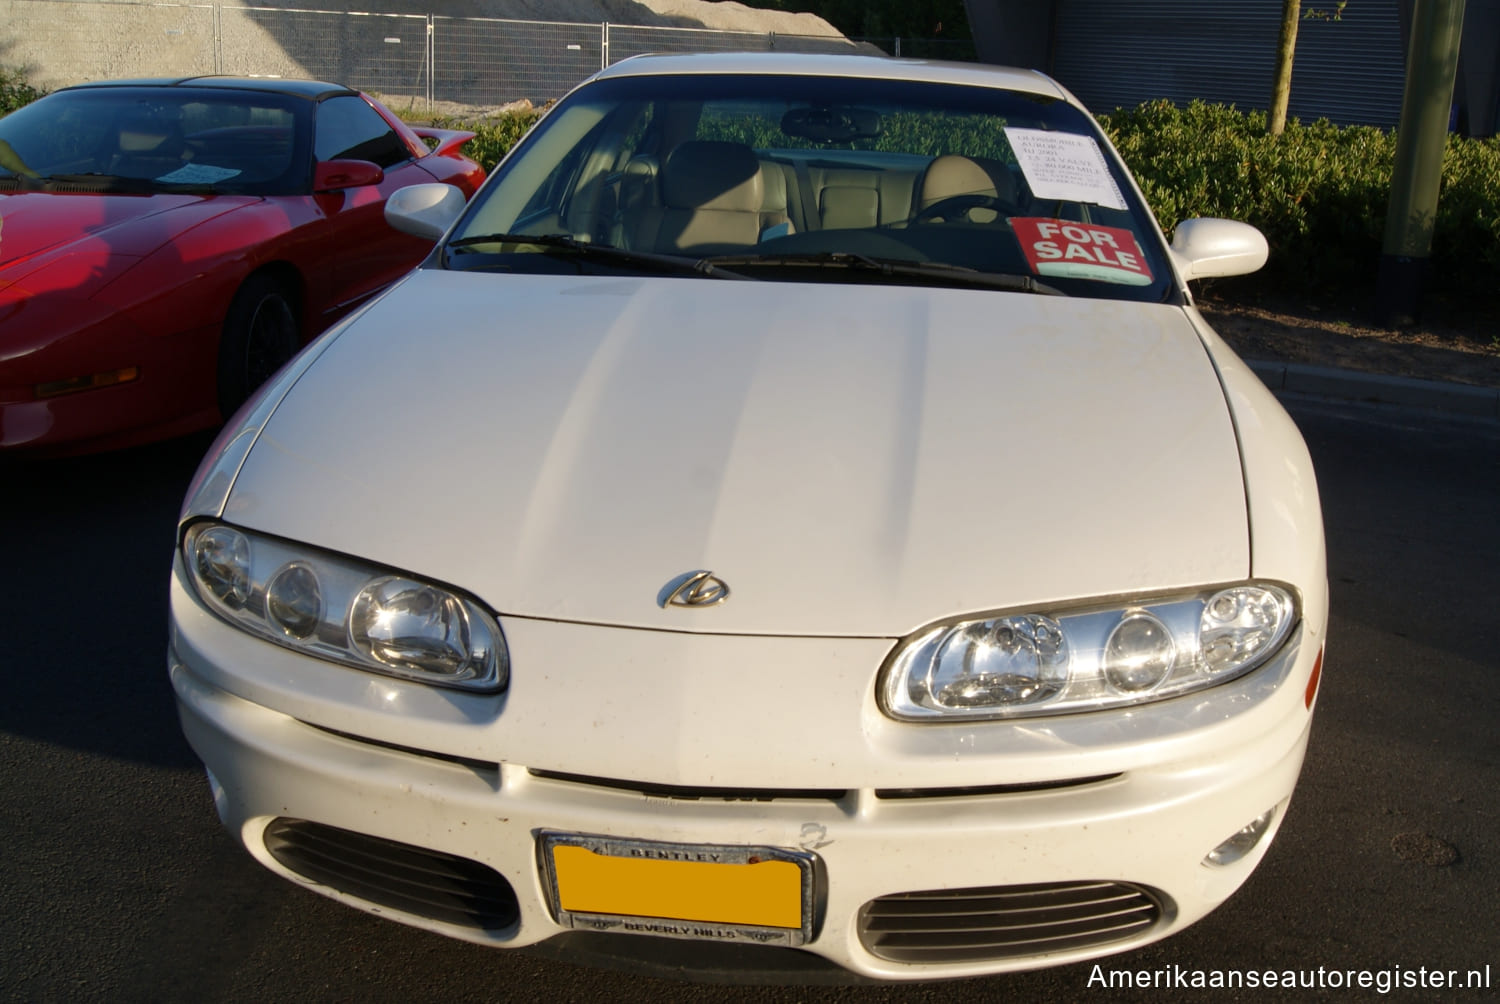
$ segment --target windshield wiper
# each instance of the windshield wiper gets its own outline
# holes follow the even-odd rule
[[[93,191],[132,194],[152,194],[166,192],[188,194],[213,194],[213,186],[196,183],[177,183],[152,179],[117,175],[99,172],[56,174],[43,176],[35,180],[44,187],[57,186],[81,186]]]
[[[646,265],[662,271],[692,273],[715,278],[740,280],[752,278],[719,267],[707,259],[631,250],[610,245],[582,241],[567,235],[553,234],[535,235],[496,233],[464,237],[449,241],[445,246],[445,265],[450,264],[453,251],[464,252],[483,244],[523,244],[541,247],[545,253],[565,252],[569,255],[602,258],[627,264]]]
[[[1029,275],[988,272],[943,262],[921,262],[904,259],[877,258],[847,251],[763,255],[724,255],[711,257],[703,260],[713,265],[787,267],[824,267],[869,271],[888,276],[930,278],[989,288],[1052,295],[1067,296],[1061,289],[1041,282]]]
[[[138,187],[149,183],[143,179],[101,172],[81,172],[65,174],[53,174],[41,176],[38,180],[47,183],[78,184],[90,184]]]

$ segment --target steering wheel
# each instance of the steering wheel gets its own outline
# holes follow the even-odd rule
[[[996,212],[997,217],[1003,217],[1006,204],[996,196],[974,193],[947,197],[939,200],[921,210],[911,218],[910,225],[930,223],[940,220],[946,222],[952,219],[966,219],[972,210],[978,208],[990,209]]]

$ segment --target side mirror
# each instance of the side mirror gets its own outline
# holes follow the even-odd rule
[[[384,180],[383,170],[374,163],[361,160],[331,160],[319,162],[315,166],[313,188],[314,193],[324,193],[379,184]]]
[[[442,237],[461,214],[466,202],[464,194],[454,186],[440,183],[429,183],[402,188],[391,195],[386,202],[384,212],[386,220],[396,230],[418,237],[434,241]]]
[[[1214,218],[1197,218],[1178,223],[1171,246],[1174,261],[1185,279],[1220,277],[1248,274],[1260,269],[1266,263],[1269,248],[1265,237],[1254,227],[1238,221]]]

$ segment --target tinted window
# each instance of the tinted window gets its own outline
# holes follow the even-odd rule
[[[354,159],[369,161],[385,168],[412,158],[411,151],[380,114],[359,97],[351,95],[328,99],[318,106],[314,147],[317,160]]]
[[[0,138],[12,148],[19,162],[0,169],[0,177],[10,174],[30,175],[42,182],[52,178],[116,180],[132,191],[183,186],[229,193],[278,194],[294,191],[305,182],[307,102],[283,95],[225,89],[170,87],[108,87],[56,92],[0,120]]]
[[[566,260],[543,244],[478,241],[484,234],[551,235],[654,254],[733,259],[733,267],[812,281],[942,282],[934,268],[899,271],[798,269],[796,259],[830,255],[1030,277],[1074,295],[1160,301],[1172,295],[1170,271],[1152,218],[1090,116],[1057,96],[979,85],[767,74],[681,77],[626,77],[599,81],[574,92],[528,136],[471,205],[455,236],[470,239],[449,267],[560,269],[580,267],[578,255]],[[618,270],[621,257],[592,259]],[[954,284],[969,281],[949,270]]]

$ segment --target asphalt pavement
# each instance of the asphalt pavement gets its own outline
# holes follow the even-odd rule
[[[1473,386],[1449,382],[1418,379],[1303,364],[1261,360],[1246,360],[1272,391],[1280,395],[1320,397],[1325,399],[1388,405],[1500,420],[1500,388]]]

